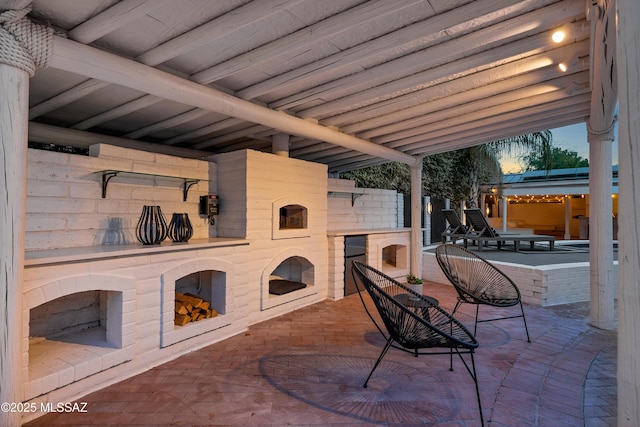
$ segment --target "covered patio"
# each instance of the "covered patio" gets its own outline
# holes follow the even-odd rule
[[[365,389],[362,385],[384,342],[366,314],[357,295],[351,295],[339,301],[326,301],[253,326],[244,333],[199,350],[83,397],[79,401],[87,403],[87,413],[49,414],[26,424],[31,427],[64,425],[217,426],[350,426],[381,425],[394,426],[443,425],[478,426],[479,422],[473,383],[459,360],[454,359],[454,372],[448,370],[449,356],[412,356],[393,349],[389,352]],[[525,306],[532,343],[527,343],[520,318],[481,324],[477,336],[482,345],[476,352],[481,398],[487,425],[507,427],[520,426],[616,426],[616,333],[588,326],[588,302],[548,308]],[[423,293],[436,297],[445,308],[452,309],[455,302],[454,290],[449,286],[426,282]],[[462,311],[460,318],[472,327],[472,311]]]
[[[354,300],[341,297],[343,268],[334,262],[346,235],[357,230],[358,215],[350,216],[347,230],[328,227],[332,219],[325,196],[336,193],[355,206],[364,194],[358,189],[331,191],[330,179],[340,172],[396,160],[410,166],[412,183],[411,230],[378,223],[377,257],[417,276],[423,271],[420,209],[423,156],[576,123],[587,125],[590,148],[590,301],[587,317],[558,316],[557,334],[539,329],[535,346],[563,341],[559,337],[609,336],[618,329],[618,424],[631,425],[640,418],[640,370],[635,352],[640,311],[640,265],[637,180],[640,99],[637,94],[640,8],[635,0],[464,0],[340,1],[290,0],[122,0],[0,0],[0,163],[0,232],[4,243],[0,250],[0,402],[58,402],[79,397],[158,365],[140,378],[157,376],[170,360],[197,350],[255,338],[262,344],[250,355],[256,366],[275,372],[282,359],[268,359],[269,345],[251,332],[272,325],[277,332],[296,313],[317,313],[314,327],[325,328],[333,319],[322,312]],[[34,339],[52,323],[49,303],[72,306],[87,298],[100,333],[101,349],[50,357],[46,340]],[[189,213],[194,221],[193,242],[142,248],[134,239],[141,206],[161,205],[169,211]],[[200,290],[218,305],[219,318],[183,328],[174,325],[173,300],[181,287]],[[618,100],[620,169],[618,311],[612,273],[611,226],[611,147]],[[553,381],[552,361],[571,357],[572,344],[544,349],[553,358],[540,374]],[[305,285],[295,293],[275,296],[270,291],[271,278]],[[487,405],[499,398],[510,373],[502,370],[502,381],[486,380]],[[15,427],[35,415],[2,411],[0,424]],[[339,342],[329,357],[364,356]],[[463,420],[456,398],[444,413]],[[363,339],[367,329],[352,337],[345,331],[333,338]],[[382,405],[381,418],[394,414],[394,405]],[[41,331],[31,330],[38,312]],[[488,373],[495,361],[484,359]],[[269,387],[289,387],[273,380]]]

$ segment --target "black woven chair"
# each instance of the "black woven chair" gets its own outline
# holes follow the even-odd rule
[[[453,370],[453,352],[458,355],[474,381],[482,426],[484,424],[474,357],[474,351],[478,346],[477,340],[459,321],[437,305],[437,300],[417,293],[388,276],[365,264],[355,261],[352,267],[352,273],[366,312],[387,342],[363,385],[366,389],[369,380],[387,352],[392,347],[409,353],[415,356],[442,354],[450,356],[450,370]],[[362,295],[362,286],[371,297],[384,326],[383,328],[369,310]],[[470,363],[463,358],[463,354],[470,354]],[[419,351],[423,349],[436,349],[426,352]]]
[[[437,247],[435,253],[438,264],[458,293],[458,300],[453,311],[454,315],[462,303],[476,304],[474,335],[477,331],[477,323],[522,317],[528,342],[531,343],[521,299],[520,291],[514,282],[495,266],[476,254],[460,246],[453,244],[442,244]],[[487,305],[495,307],[509,307],[520,305],[521,314],[496,318],[478,320],[479,305]]]

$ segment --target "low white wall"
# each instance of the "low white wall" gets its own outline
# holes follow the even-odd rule
[[[550,306],[569,303],[590,301],[590,270],[588,262],[531,266],[500,262],[491,262],[515,282],[521,293],[523,303],[541,306]],[[448,280],[438,265],[435,254],[428,252],[423,252],[423,278],[437,283],[450,284]],[[618,263],[615,261],[613,271],[613,283],[617,283]]]

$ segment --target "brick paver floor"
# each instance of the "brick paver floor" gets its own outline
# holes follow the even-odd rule
[[[476,426],[480,423],[473,382],[461,362],[454,358],[454,372],[448,371],[448,356],[413,356],[391,349],[365,388],[361,386],[384,343],[367,316],[357,295],[351,295],[339,301],[325,301],[250,327],[246,332],[189,354],[79,399],[87,404],[88,413],[51,413],[29,422],[28,426],[84,425],[143,426],[351,426],[372,425],[395,426]],[[532,341],[527,344],[521,318],[479,324],[477,337],[481,346],[475,351],[485,424],[493,426],[614,426],[616,422],[615,352],[617,333],[595,329],[588,325],[588,303],[544,308],[524,305]],[[436,297],[444,308],[452,309],[456,300],[451,286],[425,284],[424,293]],[[464,307],[459,318],[469,326],[473,307]],[[482,306],[480,314],[496,315],[496,310]]]

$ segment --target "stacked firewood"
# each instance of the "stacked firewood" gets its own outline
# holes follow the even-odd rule
[[[183,326],[190,322],[193,322],[208,318],[214,317],[218,315],[217,311],[209,306],[211,303],[193,294],[189,293],[184,294],[177,292],[175,294],[175,316],[174,323],[179,326]]]

